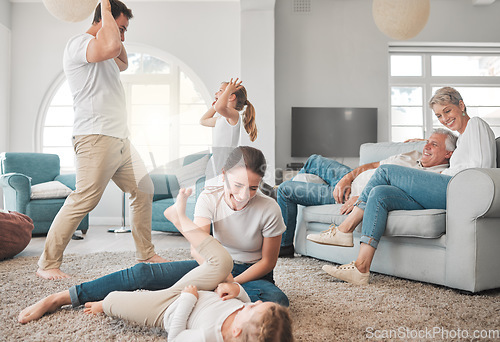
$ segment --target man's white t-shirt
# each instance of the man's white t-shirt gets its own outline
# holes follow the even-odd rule
[[[423,153],[416,151],[409,152],[392,156],[379,162],[380,165],[387,164],[397,165],[412,168],[439,173],[448,168],[450,164],[444,164],[431,167],[423,167],[420,161]],[[376,170],[377,169],[371,169],[363,172],[357,176],[354,180],[351,185],[351,196],[359,196]]]
[[[73,135],[81,135],[100,134],[123,139],[128,137],[126,103],[124,91],[120,78],[120,71],[114,59],[93,63],[87,62],[86,56],[88,44],[95,37],[87,33],[84,33],[71,38],[66,45],[63,58],[63,67],[73,98],[74,118]]]
[[[262,258],[262,246],[264,237],[274,237],[282,235],[286,228],[282,218],[281,211],[276,201],[269,197],[259,193],[256,194],[242,210],[235,211],[228,206],[223,197],[223,190],[217,191],[204,190],[200,195],[196,203],[194,216],[210,219],[213,223],[213,235],[226,249],[231,255],[234,261],[246,263],[254,263],[258,261]]]

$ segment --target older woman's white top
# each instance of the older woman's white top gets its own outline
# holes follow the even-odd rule
[[[457,147],[453,153],[450,162],[450,167],[442,172],[442,174],[453,176],[463,169],[472,168],[496,168],[496,145],[494,133],[485,121],[478,117],[472,117],[469,121],[463,134],[460,135],[457,141]]]

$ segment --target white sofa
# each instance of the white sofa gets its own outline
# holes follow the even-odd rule
[[[447,210],[394,211],[389,214],[386,232],[382,238],[372,264],[371,271],[409,279],[432,283],[466,291],[475,292],[500,287],[500,269],[497,264],[500,259],[500,171],[498,163],[500,159],[500,138],[497,138],[497,169],[470,169],[462,171],[452,178],[447,188]],[[338,225],[345,219],[345,215],[339,215],[340,204],[307,207],[299,206],[295,243],[296,253],[340,264],[348,263],[356,259],[359,249],[360,225],[354,233],[355,247],[351,248],[322,245],[311,242],[306,239],[307,235],[325,230],[333,223]],[[360,165],[386,158],[391,155],[422,148],[420,144],[387,143],[363,144],[360,149]]]

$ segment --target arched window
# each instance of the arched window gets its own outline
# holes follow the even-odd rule
[[[192,153],[207,150],[211,143],[211,129],[199,125],[199,120],[211,102],[211,96],[196,75],[175,58],[159,51],[149,52],[135,50],[128,48],[133,52],[128,52],[129,68],[120,75],[126,96],[130,139],[139,152],[147,167],[151,169]],[[74,154],[71,142],[73,119],[72,96],[67,82],[63,74],[55,83],[53,90],[49,92],[47,104],[42,110],[37,149],[45,153],[54,153],[60,155],[62,171],[74,171]]]

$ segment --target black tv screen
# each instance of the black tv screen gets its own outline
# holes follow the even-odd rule
[[[359,157],[359,149],[361,144],[369,142],[377,142],[377,108],[336,108],[314,107],[292,107],[292,157],[308,157],[313,154],[318,154],[327,157]]]

